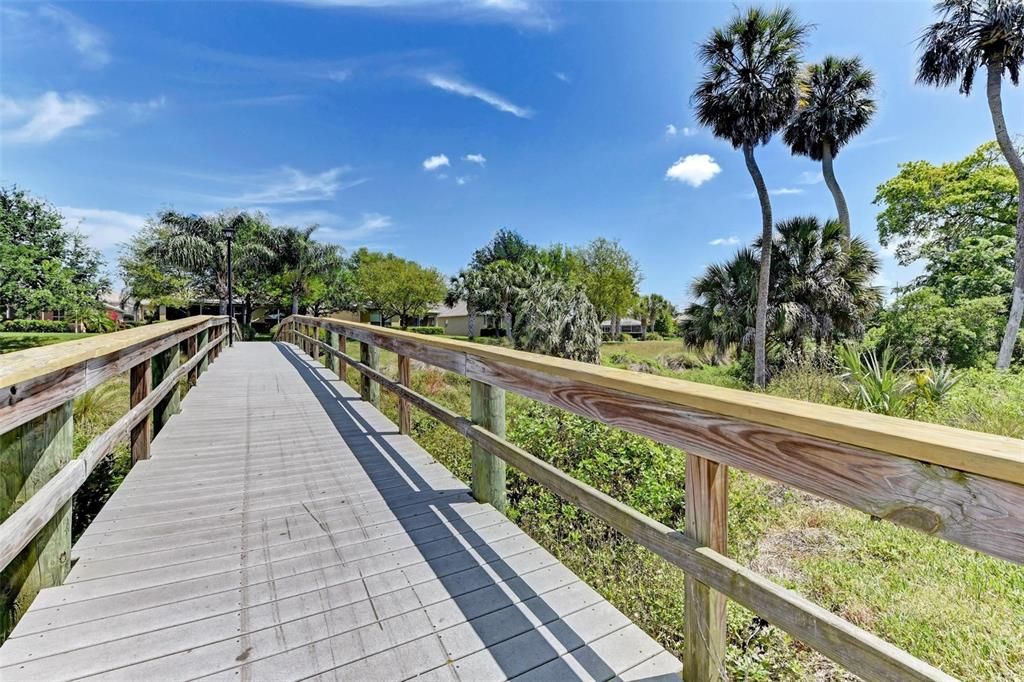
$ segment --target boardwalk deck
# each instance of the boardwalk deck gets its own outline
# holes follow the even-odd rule
[[[345,679],[364,680],[421,678],[447,680],[678,679],[681,664],[493,507],[476,503],[462,483],[333,374],[287,344],[239,344],[211,367],[152,445],[152,459],[138,463],[74,548],[75,565],[64,585],[43,591],[0,651],[0,679],[245,680]]]

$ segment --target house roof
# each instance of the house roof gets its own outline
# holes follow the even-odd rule
[[[621,326],[641,326],[641,321],[636,319],[630,318],[621,318],[619,322]],[[603,326],[611,326],[611,320],[605,320],[600,323],[602,327]]]
[[[454,317],[468,316],[468,307],[465,300],[461,300],[456,303],[456,305],[451,307],[443,305],[431,308],[429,312],[439,318]]]

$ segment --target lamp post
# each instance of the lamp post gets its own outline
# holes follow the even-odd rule
[[[234,313],[233,304],[233,278],[232,255],[232,242],[236,231],[234,226],[228,226],[223,229],[223,235],[227,242],[227,286],[229,326],[229,347],[233,346]]]

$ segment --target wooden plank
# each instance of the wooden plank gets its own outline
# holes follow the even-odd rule
[[[139,461],[149,458],[152,435],[152,414],[147,414],[139,423],[132,428],[130,438],[131,458],[133,466]],[[152,382],[151,360],[147,359],[134,366],[130,371],[130,407],[134,408],[142,402],[149,394]]]
[[[191,335],[186,342],[185,352],[187,357],[191,358],[195,356],[198,350],[198,339],[197,335]],[[193,387],[197,384],[199,372],[197,367],[192,369],[188,375],[188,387]]]
[[[51,478],[71,461],[73,446],[73,404],[69,400],[63,406],[0,436],[0,474],[3,484],[0,488],[0,519],[5,521],[26,505]],[[4,563],[0,578],[0,642],[5,639],[42,589],[61,584],[70,567],[71,533],[71,504],[67,501],[39,528],[37,533]]]
[[[684,680],[728,680],[725,665],[726,639],[726,597],[688,574],[685,579]],[[685,505],[685,532],[698,545],[707,547],[724,556],[727,550],[728,472],[726,466],[698,456],[690,455],[686,458]]]
[[[339,361],[336,355],[327,353],[327,365],[329,369],[337,375],[341,374],[340,373],[338,365]],[[339,347],[339,335],[335,332],[329,332],[328,337],[328,342],[332,347],[337,348]]]
[[[154,384],[162,383],[165,378],[176,373],[180,365],[180,351],[176,344],[165,351],[154,356],[151,361],[152,380]],[[180,387],[174,386],[156,407],[153,413],[153,430],[155,438],[169,421],[171,417],[180,411]]]
[[[299,320],[316,323],[415,359],[485,381],[491,372],[547,376],[561,385],[578,388],[582,392],[600,389],[651,402],[719,415],[723,419],[772,426],[805,435],[939,465],[992,478],[1024,484],[1024,444],[1021,440],[784,398],[578,362],[498,347],[423,335],[333,319],[296,316]],[[469,358],[491,370],[479,377],[466,370]]]
[[[197,336],[197,352],[201,349],[205,349],[209,342],[209,330],[206,329],[199,332]],[[203,358],[197,368],[197,375],[200,376],[208,370],[209,360],[207,353],[203,352]]]
[[[370,378],[370,376],[364,374],[361,378],[361,398],[375,407],[379,407],[380,395],[380,386]],[[376,370],[378,366],[379,358],[379,352],[376,346],[365,342],[360,342],[360,361],[366,366]]]
[[[411,434],[411,408],[409,402],[403,398],[399,398],[399,433],[406,435]],[[411,364],[410,359],[406,356],[398,355],[398,374],[399,382],[404,386],[411,388]],[[332,353],[331,357],[335,358],[335,362],[341,362]],[[332,332],[332,336],[338,336]]]
[[[506,466],[504,461],[489,452],[478,444],[474,443],[472,447],[472,463],[471,488],[475,499],[480,502],[492,504],[498,510],[504,512],[507,506],[506,489]],[[476,381],[471,381],[471,416],[473,423],[481,426],[500,438],[505,437],[505,392],[501,389]]]

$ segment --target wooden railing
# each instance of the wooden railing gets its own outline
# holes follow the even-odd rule
[[[41,589],[61,584],[71,565],[71,499],[95,468],[119,443],[130,441],[132,463],[149,457],[150,440],[178,412],[184,378],[190,387],[221,352],[228,338],[227,316],[197,316],[4,355],[0,355],[0,454],[3,464],[0,499],[0,642]],[[72,460],[74,398],[124,372],[130,372],[130,409]],[[180,359],[183,352],[189,358],[183,364]]]
[[[505,508],[504,467],[506,463],[685,571],[685,631],[684,678],[689,682],[723,678],[725,642],[725,600],[729,597],[866,680],[950,680],[945,673],[729,559],[726,554],[727,467],[732,466],[801,489],[880,518],[1015,562],[1024,564],[1024,441],[564,360],[505,349],[326,318],[291,316],[279,326],[278,338],[296,344],[315,358],[325,352],[330,367],[342,377],[349,365],[361,374],[361,395],[378,404],[380,385],[399,397],[399,431],[410,433],[409,406],[414,406],[466,436],[473,443],[471,488],[477,500]],[[579,481],[504,439],[504,390],[513,392],[686,450],[685,527],[682,532],[666,526]],[[471,416],[470,420],[410,390],[410,358],[457,373],[471,379]],[[378,370],[378,348],[398,354],[398,382]],[[360,342],[360,359],[346,354],[346,338]]]

